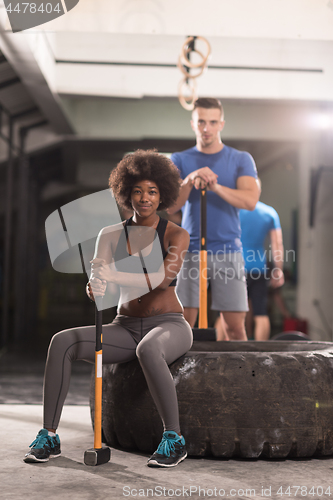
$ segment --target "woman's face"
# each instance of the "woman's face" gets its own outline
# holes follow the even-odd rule
[[[160,202],[160,192],[158,187],[156,183],[150,180],[140,180],[132,187],[131,196],[131,203],[134,211],[141,217],[147,217],[157,212]]]

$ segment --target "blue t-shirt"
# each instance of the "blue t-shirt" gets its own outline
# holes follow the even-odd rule
[[[206,154],[199,151],[196,146],[182,152],[172,154],[171,159],[178,168],[183,179],[193,171],[206,166],[218,175],[217,182],[222,185],[236,190],[237,179],[242,176],[249,176],[257,178],[257,172],[254,160],[248,152],[242,152],[225,145],[220,152],[213,154]],[[211,191],[207,191],[207,250],[214,254],[222,252],[241,251],[241,231],[239,217],[239,209],[226,202],[219,196]],[[190,241],[189,252],[199,252],[200,224],[200,190],[193,188],[188,199],[182,209],[182,226],[190,233]]]
[[[274,208],[259,201],[253,211],[244,210],[240,210],[240,218],[242,233],[241,240],[242,238],[243,252],[246,271],[253,274],[257,271],[259,273],[265,270],[267,260],[264,245],[267,234],[272,230],[281,228],[279,216]]]

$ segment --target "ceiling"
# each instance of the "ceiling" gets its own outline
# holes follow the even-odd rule
[[[20,33],[12,33],[5,9],[0,9],[2,35],[9,42],[20,46],[25,51],[25,71],[29,71],[35,62],[53,92],[62,95],[104,96],[140,98],[144,96],[177,96],[181,73],[177,66],[177,61],[186,36],[191,35],[206,37],[211,46],[211,55],[206,73],[197,79],[200,94],[217,95],[224,98],[333,100],[333,0],[232,0],[207,0],[203,5],[202,1],[190,0],[82,0],[68,13],[52,21]],[[198,39],[195,46],[205,54],[206,46]]]
[[[231,102],[306,102],[333,103],[333,0],[209,0],[204,3],[200,0],[81,0],[72,9],[60,17],[37,27],[13,34],[3,3],[0,3],[0,47],[5,59],[0,66],[0,103],[15,114],[31,109],[47,122],[43,129],[34,132],[29,139],[30,148],[54,142],[64,135],[80,133],[71,111],[73,107],[79,117],[78,104],[73,104],[74,100],[122,98],[138,100],[143,98],[176,99],[182,74],[176,63],[187,35],[204,36],[212,48],[206,72],[197,78],[199,95],[216,96]],[[194,43],[197,49],[205,54],[206,46],[200,39]],[[1,88],[1,82],[12,81],[10,86]],[[90,114],[95,121],[98,113]]]

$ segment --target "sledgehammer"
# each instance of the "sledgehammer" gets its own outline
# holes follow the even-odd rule
[[[209,328],[208,325],[207,296],[207,248],[206,244],[207,232],[207,191],[206,187],[201,188],[200,205],[200,251],[199,274],[199,309],[198,328],[193,328],[193,336],[194,340],[212,341],[216,341],[216,335],[215,328]]]
[[[95,356],[95,401],[94,424],[94,447],[85,451],[84,456],[84,463],[89,466],[94,466],[107,463],[111,457],[111,451],[109,447],[102,446],[102,310],[98,310],[96,305],[95,308],[96,339]]]

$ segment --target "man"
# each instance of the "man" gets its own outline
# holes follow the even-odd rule
[[[284,251],[282,233],[279,217],[275,209],[259,201],[253,211],[241,210],[240,217],[242,232],[242,237],[243,251],[247,276],[248,297],[250,304],[250,312],[246,318],[247,330],[248,335],[252,330],[252,319],[254,323],[254,338],[261,341],[269,339],[270,333],[270,322],[267,311],[268,282],[275,290],[284,284],[283,263],[283,255]],[[270,239],[270,247],[271,259],[273,263],[273,268],[269,274],[266,262],[266,253],[264,248],[265,240],[268,235]]]
[[[200,186],[207,186],[207,231],[208,277],[210,281],[212,296],[212,309],[223,313],[228,336],[232,340],[247,340],[244,323],[248,308],[246,286],[240,236],[239,209],[253,210],[259,198],[259,192],[256,180],[257,172],[253,158],[247,153],[238,151],[223,144],[220,136],[225,124],[222,104],[215,98],[200,98],[196,101],[192,116],[191,125],[196,137],[196,146],[180,153],[174,153],[171,158],[179,169],[183,180],[179,197],[175,205],[168,210],[171,215],[182,208],[182,225],[189,233],[191,237],[189,251],[178,280],[177,292],[184,307],[185,317],[193,328],[197,317],[199,302],[199,264],[198,259],[200,223]]]

